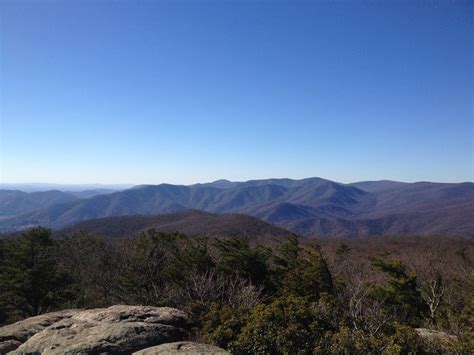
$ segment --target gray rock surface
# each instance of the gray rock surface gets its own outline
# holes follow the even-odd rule
[[[0,327],[0,354],[4,354],[15,349],[35,334],[41,331],[45,328],[63,319],[68,318],[80,311],[76,310],[66,310],[64,311],[54,312],[32,317],[26,319],[6,326]]]
[[[133,306],[117,305],[112,307],[77,311],[73,311],[70,316],[65,316],[45,327],[36,331],[27,340],[23,338],[23,343],[10,354],[19,354],[39,352],[44,355],[53,354],[97,354],[102,353],[125,354],[156,345],[181,340],[187,335],[186,328],[188,324],[187,317],[185,313],[177,309],[165,307]]]
[[[132,354],[137,355],[169,355],[176,354],[205,355],[226,355],[230,353],[225,350],[213,345],[192,342],[188,342],[185,341],[181,342],[168,343],[141,350]]]
[[[425,339],[437,340],[446,341],[455,341],[457,340],[457,336],[448,334],[448,333],[431,329],[423,328],[416,328],[415,330],[419,336]]]

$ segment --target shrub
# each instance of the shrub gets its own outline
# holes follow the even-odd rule
[[[321,337],[330,327],[326,322],[318,318],[313,304],[304,298],[292,295],[289,295],[278,298],[268,305],[259,305],[253,309],[248,319],[246,324],[237,340],[229,345],[232,353],[247,354],[310,354]]]
[[[238,337],[242,328],[245,323],[248,314],[248,310],[244,309],[233,308],[228,306],[221,306],[217,304],[213,304],[210,308],[209,312],[203,317],[203,328],[202,330],[204,338],[210,342],[224,348],[228,347],[229,343],[234,342]]]

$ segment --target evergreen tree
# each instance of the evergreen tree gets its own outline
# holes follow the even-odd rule
[[[296,267],[298,261],[298,257],[301,251],[301,249],[298,236],[293,235],[284,239],[277,249],[277,253],[274,257],[274,262],[278,269],[279,273],[284,273],[293,268]]]
[[[423,300],[422,296],[417,283],[417,279],[416,275],[407,271],[406,266],[397,260],[386,260],[385,255],[382,255],[371,258],[372,265],[387,274],[389,278],[387,285],[377,284],[373,289],[371,293],[374,298],[382,300],[386,305],[391,306],[398,310],[401,320],[407,324],[414,326],[419,326],[423,319],[427,314],[427,306]]]
[[[220,253],[220,262],[218,266],[219,271],[228,276],[236,275],[242,278],[250,280],[254,285],[268,285],[270,274],[267,263],[269,259],[269,252],[266,248],[259,246],[255,247],[251,247],[247,238],[236,238],[216,240],[216,245]]]
[[[28,316],[32,316],[49,311],[57,307],[63,302],[74,297],[71,290],[72,280],[66,273],[61,270],[60,265],[55,255],[55,243],[52,238],[49,230],[42,228],[35,228],[28,231],[18,238],[10,240],[5,243],[3,260],[0,270],[0,303],[6,304],[8,308]]]
[[[317,301],[320,297],[322,293],[333,293],[334,287],[332,277],[326,262],[322,255],[319,245],[313,243],[303,249],[299,250],[297,259],[293,259],[288,265],[284,271],[282,283],[282,289],[284,293],[291,294],[306,298],[311,301]],[[293,246],[291,248],[293,254],[296,249],[293,241],[291,242]],[[290,244],[286,247],[287,251],[290,246]]]
[[[8,313],[6,301],[2,296],[3,292],[2,286],[0,283],[0,326],[5,323],[8,317],[7,315]],[[0,270],[4,268],[5,264],[5,244],[6,246],[5,240],[0,239]]]

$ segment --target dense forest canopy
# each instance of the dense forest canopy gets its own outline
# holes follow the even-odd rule
[[[135,236],[118,240],[105,239],[85,233],[75,233],[63,239],[54,239],[48,229],[34,228],[17,237],[0,239],[0,324],[7,324],[23,318],[59,309],[100,307],[116,304],[134,304],[176,307],[189,313],[195,326],[192,337],[226,348],[236,354],[339,353],[469,353],[472,348],[474,299],[473,260],[474,240],[454,237],[404,237],[337,239],[301,239],[296,236],[251,239],[240,237],[218,238],[192,237],[177,233],[163,233],[152,229]],[[442,331],[443,337],[429,338],[420,336],[420,327]]]

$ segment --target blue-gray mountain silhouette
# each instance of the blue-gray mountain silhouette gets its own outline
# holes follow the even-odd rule
[[[278,179],[255,180],[243,182],[233,182],[221,180],[211,183],[187,186],[166,184],[138,186],[124,191],[56,204],[10,217],[3,217],[0,221],[0,228],[4,231],[39,225],[55,228],[61,228],[86,220],[105,217],[139,215],[156,215],[189,210],[198,210],[215,213],[232,213],[247,214],[302,235],[331,236],[351,236],[399,234],[450,234],[474,236],[474,183],[433,183],[429,182],[407,183],[387,181],[362,182],[350,184],[343,184],[319,178],[310,178],[302,180]]]

